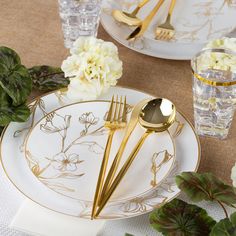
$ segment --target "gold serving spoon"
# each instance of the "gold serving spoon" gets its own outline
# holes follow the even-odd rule
[[[144,0],[140,3],[139,3],[137,7],[130,13],[125,12],[120,10],[113,10],[112,14],[115,20],[117,20],[119,22],[124,23],[130,26],[136,26],[141,24],[143,22],[136,16],[140,9],[150,1],[151,0]]]
[[[120,170],[111,186],[107,191],[104,196],[104,197],[100,202],[99,207],[95,215],[96,218],[100,213],[119,184],[128,170],[132,163],[142,146],[147,137],[151,134],[155,132],[161,132],[165,131],[174,123],[176,115],[176,109],[173,103],[167,99],[163,98],[157,98],[146,103],[142,108],[139,114],[139,121],[140,125],[144,127],[146,131],[142,136],[136,145],[126,161]]]
[[[153,9],[149,14],[135,30],[127,37],[127,40],[133,40],[143,35],[144,33],[147,29],[150,23],[157,12],[161,6],[163,4],[164,0],[159,0],[155,7]]]

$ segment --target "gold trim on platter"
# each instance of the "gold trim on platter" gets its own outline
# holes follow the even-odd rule
[[[236,85],[236,80],[234,81],[221,82],[217,81],[213,81],[205,78],[201,76],[193,71],[192,72],[193,76],[197,79],[206,84],[212,86],[222,86],[226,87],[229,86]]]
[[[9,125],[4,128],[4,129],[0,138],[0,160],[4,171],[6,175],[10,181],[16,188],[20,192],[26,197],[37,204],[47,209],[66,215],[74,217],[84,217],[82,212],[80,215],[76,216],[52,209],[31,198],[28,194],[24,193],[11,178],[8,174],[6,169],[5,168],[2,157],[2,141],[6,131]],[[196,133],[192,124],[189,120],[183,113],[183,112],[178,109],[178,113],[183,117],[190,126],[195,136],[198,146],[198,157],[195,169],[192,171],[196,172],[198,170],[200,162],[201,156],[201,150],[199,138]],[[125,218],[129,218],[141,215],[142,214],[152,212],[153,208],[144,212],[140,212],[130,215],[120,214],[109,216],[108,215],[104,216],[105,217],[101,216],[97,219],[108,219],[113,220]],[[130,89],[144,94],[148,96],[157,97],[154,95],[152,95],[140,90],[136,89],[126,86],[116,86],[119,88]],[[34,102],[38,99],[45,97],[58,91],[60,91],[60,89],[58,90],[49,92],[38,97],[34,99],[29,103],[27,104],[30,104]],[[179,192],[165,202],[168,202],[172,200],[178,196],[181,192],[179,190]],[[163,202],[158,205],[165,203]],[[88,219],[90,216],[89,214]]]

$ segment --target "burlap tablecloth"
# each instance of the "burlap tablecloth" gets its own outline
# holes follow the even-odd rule
[[[55,66],[60,66],[62,61],[68,54],[68,50],[64,48],[60,20],[58,12],[57,0],[0,0],[0,45],[7,46],[16,50],[21,57],[22,61],[27,67],[44,64]],[[115,41],[100,26],[98,37],[113,42],[118,46],[120,57],[124,65],[123,77],[119,81],[119,85],[139,89],[157,96],[166,97],[174,101],[179,109],[181,109],[193,122],[192,91],[192,85],[190,65],[190,61],[183,61],[165,60],[147,56],[140,54],[122,46]],[[202,157],[200,165],[199,172],[211,172],[229,183],[231,169],[236,160],[236,122],[234,121],[228,139],[223,141],[204,137],[200,138],[202,150]],[[33,92],[32,97],[36,96],[37,92]]]

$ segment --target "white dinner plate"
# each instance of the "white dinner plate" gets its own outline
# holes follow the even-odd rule
[[[26,138],[31,132],[36,123],[49,113],[61,107],[73,103],[60,91],[56,91],[38,98],[30,104],[32,114],[27,123],[12,123],[5,128],[0,143],[0,151],[2,164],[6,174],[13,184],[27,197],[37,203],[47,208],[65,214],[85,218],[90,218],[92,204],[90,192],[90,199],[75,199],[77,195],[68,197],[69,196],[60,190],[60,194],[43,183],[36,177],[35,173],[39,173],[43,169],[35,163],[35,167],[30,169],[24,152],[26,145]],[[200,161],[200,148],[199,141],[190,122],[179,112],[177,114],[177,122],[171,127],[170,132],[176,147],[176,160],[170,173],[159,186],[144,193],[138,192],[139,196],[135,197],[136,193],[132,192],[131,196],[120,197],[124,192],[117,190],[117,194],[101,213],[100,218],[105,219],[114,219],[131,217],[149,212],[163,203],[169,201],[178,195],[180,191],[175,183],[174,177],[179,173],[186,171],[196,171]],[[113,94],[126,95],[130,105],[133,105],[142,100],[151,97],[150,95],[131,89],[119,87],[109,89],[109,93],[101,98],[103,100],[110,100]],[[90,191],[90,185],[83,189],[84,193]],[[59,189],[64,187],[59,183],[56,187]],[[56,145],[49,141],[46,145]],[[35,144],[40,144],[40,140]],[[156,143],[160,142],[157,138]],[[82,163],[78,164],[82,167]],[[35,161],[32,158],[32,163]]]
[[[70,105],[57,109],[47,115],[38,122],[29,134],[26,141],[25,152],[27,161],[31,170],[38,180],[54,191],[72,198],[86,202],[93,201],[94,194],[105,147],[107,138],[107,130],[104,126],[104,116],[109,109],[109,102],[97,101],[90,101]],[[174,144],[169,133],[166,131],[161,133],[156,133],[148,137],[142,148],[136,157],[132,165],[117,189],[111,197],[111,201],[115,202],[120,201],[131,200],[143,195],[152,190],[165,179],[174,164],[175,156]],[[121,166],[128,157],[136,143],[145,131],[140,125],[137,125],[128,142],[123,156]],[[117,130],[114,136],[107,169],[109,169],[121,143],[124,134],[124,130]]]
[[[157,13],[143,37],[135,41],[135,43],[129,43],[126,39],[129,34],[136,28],[134,27],[129,27],[123,24],[117,23],[113,18],[111,14],[112,10],[116,9],[120,9],[127,12],[131,12],[137,5],[141,1],[125,0],[103,0],[103,8],[101,16],[101,22],[105,30],[117,41],[127,47],[138,52],[152,56],[161,58],[186,60],[190,59],[210,40],[222,37],[232,31],[236,26],[235,16],[236,14],[236,1],[210,0],[177,0],[172,17],[172,23],[176,31],[174,38],[168,42],[159,40],[155,40],[155,29],[159,24],[163,23],[167,15],[169,5],[171,0],[165,1],[163,5]],[[156,3],[156,0],[150,0],[150,2],[142,8],[138,14],[139,19],[143,19],[149,13]]]

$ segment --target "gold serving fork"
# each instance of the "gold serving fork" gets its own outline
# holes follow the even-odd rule
[[[175,33],[175,29],[174,28],[171,24],[171,18],[173,11],[173,10],[175,6],[176,0],[172,0],[170,5],[168,15],[166,19],[165,23],[164,23],[160,25],[156,28],[156,39],[160,40],[164,40],[168,41],[172,39]]]
[[[136,29],[127,37],[127,40],[135,40],[137,38],[142,36],[147,29],[150,23],[157,12],[161,6],[163,4],[164,0],[159,0],[155,7],[153,9],[148,15]]]
[[[119,129],[125,128],[127,121],[127,112],[126,97],[124,97],[124,103],[121,95],[120,100],[119,102],[118,100],[118,96],[116,96],[116,101],[114,101],[114,97],[113,95],[110,106],[105,122],[104,127],[108,129],[109,131],[108,137],[102,162],[98,179],[95,193],[94,198],[93,206],[92,210],[91,219],[93,219],[95,215],[98,204],[100,200],[100,197],[105,177],[105,174],[109,157],[112,142],[115,131]]]

